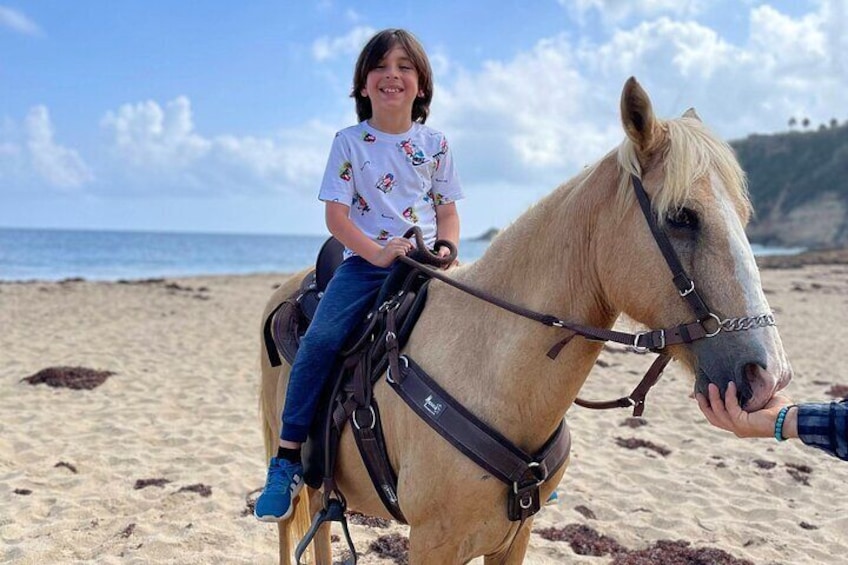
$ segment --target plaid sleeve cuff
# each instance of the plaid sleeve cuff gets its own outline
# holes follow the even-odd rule
[[[806,444],[820,449],[843,460],[848,460],[848,400],[840,402],[813,404],[803,404],[798,407],[797,421],[799,437]]]

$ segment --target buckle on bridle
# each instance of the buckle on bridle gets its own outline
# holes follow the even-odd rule
[[[642,332],[638,332],[634,335],[634,339],[631,348],[637,353],[643,354],[649,352],[652,348],[649,346],[639,346],[640,337],[647,336],[653,333],[653,331],[644,331]],[[660,345],[655,349],[664,349],[666,345],[665,331],[664,329],[658,330],[660,338]]]

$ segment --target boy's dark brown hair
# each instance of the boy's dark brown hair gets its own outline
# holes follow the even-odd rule
[[[433,92],[433,84],[432,71],[428,58],[420,42],[408,31],[401,29],[386,29],[375,34],[365,46],[359,56],[355,67],[351,97],[355,99],[357,116],[360,122],[364,121],[372,117],[372,108],[370,99],[360,94],[366,86],[367,75],[370,71],[377,67],[380,61],[393,47],[398,46],[404,49],[415,68],[418,74],[419,90],[423,95],[417,96],[413,104],[412,113],[412,120],[416,122],[425,123],[429,113],[429,106],[432,100]]]

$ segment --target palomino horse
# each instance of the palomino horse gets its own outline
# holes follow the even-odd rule
[[[743,173],[728,145],[708,131],[692,109],[679,119],[658,120],[645,91],[632,77],[622,91],[621,112],[626,138],[618,148],[537,203],[498,236],[478,261],[448,271],[455,279],[522,306],[588,326],[610,328],[621,313],[648,327],[668,327],[691,322],[692,313],[676,287],[632,190],[631,175],[641,178],[660,223],[680,261],[717,319],[747,319],[770,312],[744,228],[751,212]],[[464,406],[527,453],[536,452],[555,431],[580,390],[602,348],[602,343],[574,338],[554,361],[545,355],[550,345],[563,337],[563,330],[533,323],[435,281],[430,287],[427,305],[404,351]],[[409,559],[412,564],[463,563],[482,555],[487,565],[522,563],[533,521],[509,522],[505,509],[507,486],[493,478],[431,429],[381,380],[375,385],[390,461],[398,476],[398,500],[409,525]],[[711,338],[664,349],[695,375],[696,389],[703,390],[710,381],[724,388],[731,378],[743,391],[746,410],[759,409],[792,378],[775,326],[765,325],[745,331],[719,331]],[[350,508],[368,515],[390,518],[373,488],[348,426],[342,436],[336,476]],[[275,452],[288,373],[271,368],[263,348],[261,400],[267,455]],[[309,497],[314,508],[320,498],[304,489],[292,520],[280,524],[280,561],[289,564],[292,526],[300,532],[309,524]],[[265,316],[298,288],[304,272],[282,284],[267,304]],[[331,563],[328,527],[314,539],[318,563]],[[564,465],[541,485],[541,495],[546,498],[562,480]]]

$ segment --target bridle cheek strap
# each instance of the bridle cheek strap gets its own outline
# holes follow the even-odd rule
[[[636,196],[652,234],[672,273],[674,283],[681,297],[685,298],[699,322],[703,322],[714,316],[704,301],[696,290],[694,281],[688,276],[670,242],[667,235],[659,226],[648,196],[641,181],[638,176],[631,174],[632,182]]]

